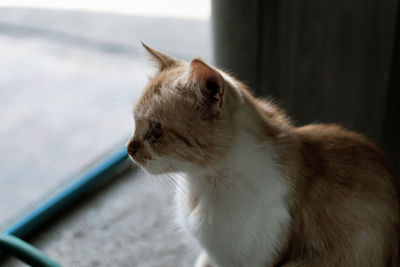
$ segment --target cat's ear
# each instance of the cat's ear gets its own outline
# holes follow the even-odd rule
[[[159,70],[161,71],[168,68],[173,66],[177,64],[177,60],[174,59],[156,50],[151,48],[145,44],[146,43],[141,42],[143,46],[149,53],[158,65],[159,66]]]
[[[192,84],[200,84],[200,89],[199,94],[202,99],[220,108],[224,106],[224,81],[222,76],[218,72],[218,71],[212,68],[199,58],[191,60],[190,67],[190,72],[189,79]]]

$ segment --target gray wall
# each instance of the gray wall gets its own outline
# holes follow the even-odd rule
[[[400,56],[397,23],[398,0],[309,0],[305,1],[289,0],[252,0],[248,1],[232,0],[213,0],[212,5],[213,28],[216,64],[245,80],[258,95],[274,97],[288,112],[298,125],[314,122],[336,122],[366,135],[384,149],[391,159],[397,169],[400,164],[399,152],[400,148],[400,133],[399,129],[400,115],[399,90],[400,82],[397,77],[400,72],[399,60]]]

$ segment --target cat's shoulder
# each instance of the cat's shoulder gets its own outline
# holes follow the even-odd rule
[[[348,145],[352,146],[356,145],[360,146],[377,147],[363,135],[347,129],[339,125],[335,124],[325,124],[321,123],[319,124],[311,124],[295,128],[294,127],[294,131],[299,139],[303,142],[309,143],[324,144],[331,146],[339,146]]]
[[[321,123],[316,124],[312,123],[314,124],[310,124],[294,128],[294,131],[299,135],[306,138],[323,138],[332,137],[343,138],[358,139],[361,141],[368,141],[364,136],[355,132],[349,130],[337,124],[333,124]]]
[[[300,143],[304,149],[329,153],[331,156],[335,155],[342,158],[352,158],[362,155],[375,161],[385,162],[386,158],[381,150],[372,142],[363,135],[347,129],[337,124],[311,124],[299,127],[293,129]],[[346,157],[347,154],[350,157]]]

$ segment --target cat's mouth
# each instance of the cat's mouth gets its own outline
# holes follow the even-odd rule
[[[154,162],[153,162],[152,158],[147,157],[145,158],[141,158],[135,157],[135,158],[130,155],[129,154],[130,161],[131,159],[134,163],[147,172],[154,175],[164,174],[168,172],[167,168],[163,168],[161,165]]]
[[[143,159],[136,157],[135,159],[134,156],[130,155],[129,156],[130,160],[133,161],[136,165],[140,165],[139,166],[144,168],[147,165],[148,159]]]

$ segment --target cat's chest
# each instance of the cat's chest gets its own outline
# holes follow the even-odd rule
[[[227,190],[223,196],[206,198],[198,197],[195,209],[188,203],[187,198],[177,197],[179,221],[183,228],[192,235],[215,261],[221,266],[268,266],[274,259],[279,249],[282,245],[282,236],[286,233],[290,218],[285,200],[287,188],[277,177],[269,181],[262,175],[273,175],[270,173],[258,172],[259,176],[247,177],[243,173],[241,179],[248,179],[248,182],[239,182],[234,187]]]

